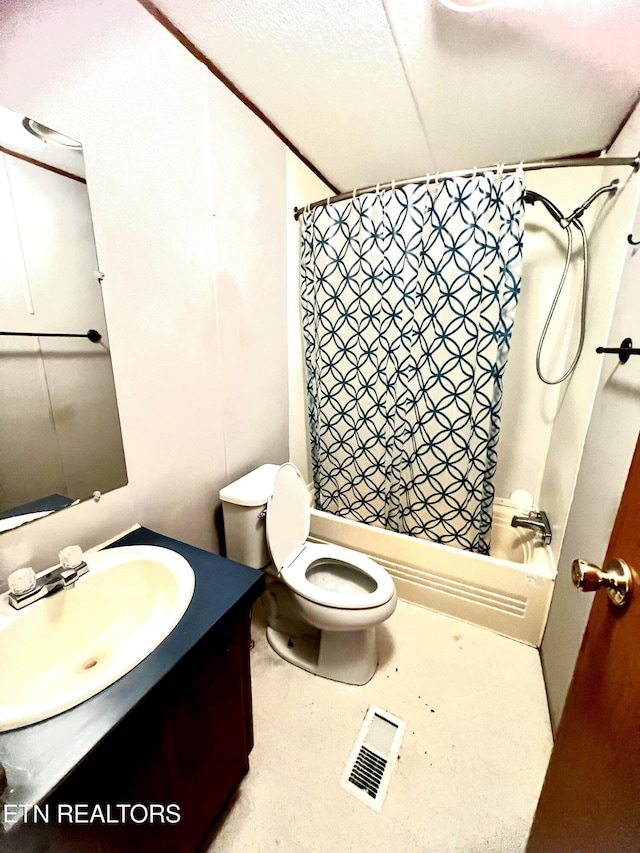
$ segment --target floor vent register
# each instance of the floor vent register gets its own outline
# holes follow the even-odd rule
[[[386,794],[392,772],[396,762],[400,745],[405,728],[405,722],[373,704],[368,710],[361,729],[341,780],[340,785],[374,810],[380,811]]]

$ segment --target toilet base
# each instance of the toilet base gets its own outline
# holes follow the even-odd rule
[[[271,647],[280,657],[296,666],[321,677],[353,685],[364,685],[374,676],[378,661],[375,626],[355,631],[320,631],[316,633],[295,637],[288,635],[268,626],[266,630],[267,639]]]

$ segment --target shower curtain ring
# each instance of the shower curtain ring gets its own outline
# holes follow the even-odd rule
[[[431,176],[429,173],[426,173],[424,179],[425,192],[424,197],[424,206],[425,216],[431,197],[431,192],[430,188]]]

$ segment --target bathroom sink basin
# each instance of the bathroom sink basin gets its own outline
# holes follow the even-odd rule
[[[9,606],[6,593],[0,597],[0,732],[43,720],[70,708],[96,694],[123,676],[150,654],[178,623],[189,605],[194,591],[194,574],[186,560],[174,551],[154,546],[127,546],[83,554],[90,571],[77,580],[74,587],[59,591],[18,611]]]

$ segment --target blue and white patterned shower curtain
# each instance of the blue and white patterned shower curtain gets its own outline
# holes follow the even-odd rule
[[[317,509],[480,553],[488,553],[490,537],[503,376],[520,285],[524,208],[522,174],[445,180],[438,188],[415,184],[393,190],[366,194],[350,201],[304,212],[301,242],[301,291],[312,465]]]

